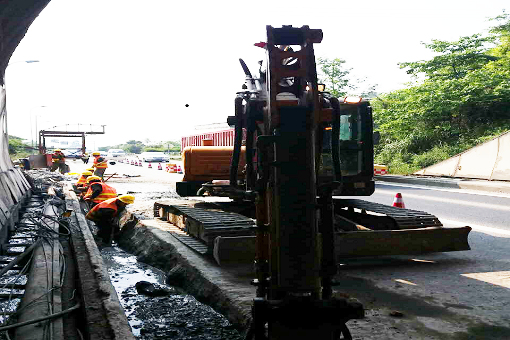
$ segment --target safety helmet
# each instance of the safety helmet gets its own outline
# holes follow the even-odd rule
[[[85,171],[80,175],[87,176],[91,176],[94,174],[90,171]]]
[[[55,149],[54,152],[61,152],[61,149]]]
[[[87,178],[86,182],[89,183],[93,181],[101,181],[101,178],[98,176],[91,176],[87,177]]]
[[[132,195],[122,195],[117,198],[122,202],[126,204],[130,204],[134,203],[135,199],[136,198]]]
[[[95,156],[99,156],[100,154],[100,152],[93,152],[92,155]]]

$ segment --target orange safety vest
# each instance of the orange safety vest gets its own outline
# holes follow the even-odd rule
[[[93,163],[95,168],[106,168],[108,167],[106,159],[100,156],[98,156],[94,158],[94,163]],[[103,160],[102,162],[98,161],[99,158],[102,158]]]
[[[87,213],[86,218],[90,220],[95,221],[97,220],[97,212],[101,209],[113,209],[115,212],[114,216],[116,216],[118,212],[118,207],[116,203],[117,198],[111,198],[96,205]]]
[[[76,183],[77,188],[79,186],[85,186],[86,184],[86,177],[85,177],[82,175],[81,174],[77,182]]]
[[[89,187],[84,197],[84,199],[85,199],[91,196],[93,192],[91,186],[92,188],[92,184],[99,184],[102,186],[102,190],[100,194],[92,200],[95,203],[100,203],[110,199],[118,197],[117,196],[117,194],[116,189],[102,182],[92,182],[94,183],[89,183]]]

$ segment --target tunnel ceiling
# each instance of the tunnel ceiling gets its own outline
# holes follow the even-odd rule
[[[0,35],[1,39],[0,44],[0,84],[3,85],[4,81],[5,70],[14,51],[26,33],[29,27],[34,20],[51,0],[0,0],[0,20],[1,18]]]

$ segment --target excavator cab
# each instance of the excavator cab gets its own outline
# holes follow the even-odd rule
[[[360,98],[347,98],[339,106],[339,113],[335,123],[324,127],[322,149],[319,170],[319,181],[336,180],[342,184],[332,192],[338,196],[370,196],[375,190],[373,174],[373,125],[372,112],[369,102]]]

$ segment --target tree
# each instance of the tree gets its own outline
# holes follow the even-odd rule
[[[16,158],[23,158],[29,155],[31,150],[33,150],[33,149],[30,145],[26,144],[22,138],[14,136],[9,135],[8,142],[8,150],[9,154],[13,159]]]
[[[324,83],[326,86],[326,91],[330,93],[335,97],[341,97],[346,95],[348,89],[352,88],[349,83],[348,75],[352,69],[346,69],[344,65],[346,61],[339,58],[332,59],[324,58],[318,58],[317,62],[319,67],[319,83]]]
[[[393,166],[405,165],[405,171],[412,171],[432,164],[464,150],[487,138],[510,128],[510,48],[510,16],[504,15],[497,19],[504,22],[492,29],[490,37],[483,37],[478,34],[461,38],[454,42],[434,40],[425,46],[440,54],[430,60],[401,63],[401,68],[408,68],[408,74],[425,74],[423,80],[407,87],[378,97],[371,102],[374,109],[374,119],[381,134],[381,143],[377,147],[377,161]]]
[[[475,35],[462,37],[457,41],[451,42],[439,40],[434,40],[430,43],[422,43],[426,48],[441,54],[428,61],[404,62],[399,64],[400,68],[408,68],[407,73],[415,75],[421,73],[425,73],[428,78],[451,79],[458,79],[464,77],[467,73],[481,68],[490,61],[494,61],[499,58],[492,55],[486,54],[488,44],[494,41],[494,36],[483,37],[479,34],[473,34]]]

